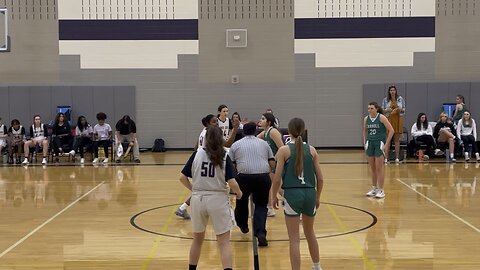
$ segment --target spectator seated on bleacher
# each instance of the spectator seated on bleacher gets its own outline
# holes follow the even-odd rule
[[[436,140],[437,145],[437,149],[435,151],[435,155],[443,155],[442,149],[446,149],[448,146],[449,154],[446,158],[451,162],[456,162],[455,155],[454,157],[455,151],[455,142],[457,138],[456,131],[453,124],[450,120],[445,112],[442,112],[439,117],[439,119],[435,127],[433,132],[433,136]]]
[[[74,141],[73,147],[69,154],[75,159],[76,150],[80,153],[80,163],[83,164],[85,160],[84,159],[84,151],[89,148],[93,148],[93,144],[92,140],[93,134],[93,129],[87,121],[85,116],[79,116],[78,118]]]
[[[19,164],[22,151],[23,151],[25,140],[25,136],[26,132],[24,127],[20,125],[20,123],[18,119],[13,119],[11,122],[11,126],[8,130],[8,148],[9,158],[8,162],[9,164],[13,164],[14,162],[13,157],[14,159],[14,154],[16,151],[16,159],[17,164]]]
[[[473,155],[475,152],[476,160],[480,162],[480,156],[477,147],[476,143],[477,137],[476,124],[469,111],[464,111],[462,118],[458,122],[456,131],[458,135],[463,143],[464,151],[465,161],[470,161],[470,153]]]
[[[58,113],[55,118],[55,123],[53,126],[52,134],[53,140],[53,149],[55,157],[55,161],[58,162],[58,155],[64,156],[65,152],[71,150],[73,141],[72,133],[70,125],[66,119],[64,113]]]
[[[409,152],[413,154],[419,150],[422,145],[425,145],[426,149],[426,153],[424,156],[424,160],[428,160],[430,156],[433,156],[435,147],[435,141],[433,137],[433,130],[428,121],[426,114],[422,112],[418,114],[417,121],[412,126],[411,130],[411,134],[413,138],[409,145]]]

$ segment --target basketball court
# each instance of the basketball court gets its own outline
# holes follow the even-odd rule
[[[174,211],[189,194],[178,180],[179,173],[190,152],[169,152],[142,155],[143,164],[99,165],[72,166],[70,162],[43,167],[34,163],[27,168],[20,166],[0,166],[0,213],[2,221],[0,227],[0,269],[186,269],[188,265],[188,254],[191,241],[191,223],[174,215]],[[320,248],[322,269],[478,269],[480,262],[477,249],[480,238],[479,196],[476,190],[479,166],[475,163],[465,164],[461,162],[452,165],[440,160],[422,164],[410,159],[408,164],[386,165],[386,198],[382,200],[369,199],[363,195],[369,190],[370,173],[362,151],[320,151],[325,183],[315,227]],[[277,216],[268,218],[267,224],[269,247],[259,249],[260,269],[289,269],[288,240],[282,211],[277,211]],[[232,243],[235,269],[253,269],[253,260],[251,234],[243,235],[237,227],[232,232]],[[198,269],[222,269],[213,233],[209,227]],[[311,269],[306,241],[301,240],[302,269]]]

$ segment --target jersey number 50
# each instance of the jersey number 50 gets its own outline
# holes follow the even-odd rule
[[[201,176],[204,177],[215,177],[215,168],[213,164],[213,163],[206,162],[202,162],[201,171]]]

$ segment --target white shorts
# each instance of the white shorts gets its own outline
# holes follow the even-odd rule
[[[0,146],[4,147],[8,144],[7,143],[5,139],[0,139]]]
[[[39,136],[41,137],[36,137],[32,138],[32,141],[38,144],[41,144],[45,138],[44,136]]]
[[[208,223],[209,218],[211,218],[215,234],[220,235],[229,231],[235,226],[234,215],[233,210],[230,206],[228,195],[223,193],[217,193],[219,194],[200,195],[196,194],[192,195],[191,202],[191,216],[193,232],[198,233],[204,232]]]

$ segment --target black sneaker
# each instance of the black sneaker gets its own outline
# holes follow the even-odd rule
[[[245,234],[249,232],[249,228],[248,227],[244,228],[242,228],[240,227],[241,232]]]
[[[141,163],[140,159],[135,159],[135,161],[133,162],[137,163]]]
[[[261,234],[257,236],[258,242],[258,246],[268,246],[268,242],[265,235],[263,234]]]

